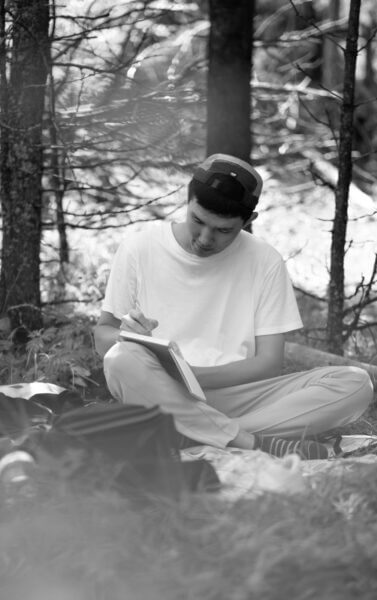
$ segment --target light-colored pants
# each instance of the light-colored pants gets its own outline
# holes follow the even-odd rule
[[[162,411],[173,414],[177,431],[201,444],[207,444],[222,448],[237,435],[240,428],[252,433],[291,438],[299,438],[325,432],[335,427],[343,426],[358,419],[365,411],[373,397],[372,383],[367,372],[356,367],[323,367],[232,387],[205,390],[207,403],[193,399],[184,386],[166,373],[155,356],[141,345],[125,342],[114,344],[104,357],[104,370],[109,390],[114,398],[123,403],[151,406],[158,405]]]

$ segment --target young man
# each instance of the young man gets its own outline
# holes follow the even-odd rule
[[[284,334],[302,326],[291,284],[282,257],[269,244],[243,229],[258,216],[255,210],[262,188],[261,177],[250,164],[228,155],[216,154],[206,159],[196,170],[190,183],[186,220],[182,222],[153,222],[139,232],[127,234],[115,257],[109,279],[102,311],[95,333],[97,351],[104,357],[104,369],[110,392],[119,402],[149,406],[158,404],[162,410],[172,414],[178,431],[193,444],[209,444],[218,447],[232,446],[247,449],[258,448],[278,456],[297,451],[303,458],[326,458],[327,447],[307,438],[358,419],[372,399],[372,385],[368,374],[362,370],[348,367],[327,367],[281,376],[284,351]],[[164,370],[155,356],[141,345],[118,341],[119,328],[176,341],[205,391],[207,402],[193,400],[184,387]]]

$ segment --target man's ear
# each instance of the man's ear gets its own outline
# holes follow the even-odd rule
[[[246,220],[243,226],[244,228],[248,226],[253,221],[258,217],[258,212],[253,212],[250,217]]]

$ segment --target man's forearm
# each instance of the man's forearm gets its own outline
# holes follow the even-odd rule
[[[277,376],[281,373],[282,365],[282,361],[274,357],[257,356],[219,366],[209,367],[192,367],[193,370],[201,386],[205,389],[214,389],[234,386],[270,378]]]

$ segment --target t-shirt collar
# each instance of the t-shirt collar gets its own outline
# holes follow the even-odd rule
[[[166,228],[166,240],[172,250],[187,260],[191,259],[193,262],[202,264],[212,262],[221,261],[224,257],[229,255],[236,251],[240,244],[242,231],[237,236],[230,245],[220,252],[206,257],[201,257],[189,252],[182,247],[177,240],[173,232],[173,222],[169,222]]]

